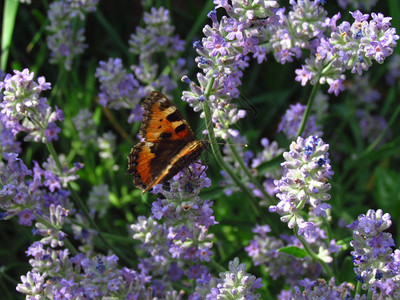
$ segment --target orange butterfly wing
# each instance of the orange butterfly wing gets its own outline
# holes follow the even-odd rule
[[[128,169],[126,173],[134,176],[134,185],[143,190],[143,193],[149,190],[156,184],[161,183],[170,179],[186,166],[199,157],[202,152],[208,145],[208,141],[196,140],[190,127],[174,105],[163,94],[156,92],[152,92],[150,96],[143,102],[144,111],[144,120],[140,129],[140,135],[145,138],[145,141],[139,143],[133,147],[128,157]]]
[[[192,130],[186,121],[177,109],[166,96],[158,92],[153,91],[149,97],[144,101],[142,105],[144,108],[144,121],[140,129],[140,134],[146,141],[153,142],[157,142],[169,140],[170,141],[191,141],[195,138]]]

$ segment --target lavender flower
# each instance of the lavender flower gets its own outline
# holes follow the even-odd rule
[[[338,286],[335,285],[335,279],[332,277],[328,284],[324,279],[319,279],[316,281],[312,281],[306,278],[297,282],[300,285],[293,288],[293,291],[282,291],[278,298],[279,300],[288,299],[297,299],[301,300],[312,299],[329,299],[333,300],[348,299],[352,299],[352,293],[356,287],[350,283],[344,282]],[[365,295],[361,297],[357,295],[355,299],[366,299]],[[300,286],[305,290],[302,291],[299,286]]]
[[[261,265],[275,281],[282,276],[287,284],[293,285],[296,284],[299,277],[300,277],[309,273],[312,279],[317,279],[322,272],[322,268],[319,264],[307,257],[300,259],[288,254],[279,251],[282,247],[295,246],[299,248],[304,248],[295,236],[280,235],[280,238],[276,238],[267,234],[271,231],[269,225],[257,225],[253,230],[255,234],[253,238],[245,249],[250,257],[251,257],[255,266]],[[314,239],[308,239],[310,245],[313,249],[326,248],[324,241],[326,234],[323,230],[315,231]]]
[[[3,153],[21,153],[21,151],[20,142],[16,140],[16,135],[12,133],[11,129],[6,128],[1,119],[0,117],[0,158],[2,157]]]
[[[63,115],[61,110],[56,107],[56,111],[54,113],[47,103],[47,99],[39,96],[41,92],[50,88],[50,83],[46,82],[44,77],[39,77],[37,82],[33,81],[34,73],[25,68],[22,72],[14,70],[14,75],[8,74],[0,84],[0,91],[4,90],[4,95],[3,100],[0,104],[1,111],[0,116],[3,126],[11,131],[15,135],[19,132],[24,132],[28,133],[24,140],[32,140],[38,142],[50,142],[58,139],[58,134],[60,130],[54,122],[63,120]]]
[[[35,190],[33,182],[29,185],[24,177],[32,176],[32,171],[27,168],[23,162],[18,156],[17,154],[9,153],[4,153],[4,157],[8,163],[0,163],[0,184],[1,188],[0,195],[0,209],[7,211],[3,214],[2,219],[9,219],[18,214],[21,225],[30,226],[35,218],[33,213],[36,209],[37,199],[40,195],[40,192]]]
[[[126,70],[123,67],[121,59],[117,58],[113,59],[111,58],[106,62],[100,60],[99,66],[96,70],[95,76],[99,79],[101,92],[99,95],[99,102],[102,106],[116,109],[127,108],[133,110],[136,106],[140,105],[139,103],[140,99],[146,96],[146,92],[140,87],[139,83],[132,74],[128,74]]]
[[[329,38],[323,37],[317,41],[315,46],[313,47],[312,56],[306,60],[306,65],[303,65],[301,69],[296,70],[297,75],[296,80],[301,81],[303,86],[309,81],[314,85],[318,80],[321,84],[328,83],[330,87],[328,92],[337,95],[345,89],[342,83],[345,79],[344,70],[349,70],[360,75],[369,68],[374,60],[381,64],[384,62],[385,58],[391,55],[399,37],[396,33],[396,29],[391,26],[390,17],[385,17],[380,13],[371,13],[372,19],[368,22],[369,14],[363,14],[358,10],[350,13],[355,20],[351,25],[347,20],[336,26],[336,21],[340,18],[340,14],[326,20],[329,25],[332,32]]]
[[[183,275],[192,278],[200,278],[203,274],[208,273],[207,268],[201,268],[199,262],[208,261],[213,254],[211,250],[213,234],[208,234],[208,228],[216,223],[211,207],[213,203],[207,200],[202,200],[198,195],[201,188],[210,186],[211,182],[205,175],[204,166],[199,163],[194,163],[185,170],[178,173],[171,181],[155,186],[152,191],[161,197],[152,205],[153,218],[140,217],[137,224],[130,226],[134,232],[134,238],[143,242],[143,247],[149,256],[141,260],[141,268],[147,270],[148,274],[162,277],[163,286],[158,286],[156,281],[152,281],[152,287],[163,293],[172,287],[172,282],[180,280]],[[159,224],[155,219],[166,218],[164,224]]]
[[[261,279],[254,276],[246,272],[246,264],[240,264],[238,257],[229,262],[229,271],[223,272],[219,274],[220,278],[214,279],[209,278],[205,280],[208,284],[208,287],[196,288],[196,293],[190,299],[206,299],[210,300],[223,299],[259,299],[261,296],[254,291],[262,287]]]
[[[290,105],[290,108],[286,111],[284,116],[283,116],[278,128],[278,132],[283,131],[289,140],[297,137],[297,131],[300,126],[306,107],[306,106],[299,103],[294,105]],[[307,121],[306,126],[303,133],[303,136],[317,135],[318,136],[322,135],[321,129],[316,123],[316,119],[314,115],[310,115]]]
[[[267,53],[272,52],[277,62],[284,64],[287,62],[293,62],[293,58],[300,58],[302,49],[311,47],[312,40],[323,35],[326,29],[327,25],[325,21],[327,13],[321,5],[321,1],[303,0],[297,1],[291,0],[289,4],[293,5],[287,15],[284,14],[285,8],[279,9],[276,14],[279,18],[279,22],[269,24],[262,29],[263,35],[261,39],[263,42],[263,47]]]
[[[71,70],[73,60],[77,56],[82,53],[87,46],[84,42],[85,40],[83,27],[76,29],[73,25],[75,17],[84,20],[87,13],[95,10],[98,0],[81,1],[63,0],[51,3],[49,7],[48,16],[50,23],[46,28],[48,30],[49,34],[47,38],[47,44],[51,52],[50,62],[56,64],[61,64],[67,71]]]
[[[137,27],[135,33],[131,35],[129,42],[130,47],[129,51],[138,56],[138,64],[130,66],[135,76],[143,86],[141,87],[144,98],[153,91],[157,90],[166,94],[170,94],[177,86],[177,81],[184,73],[185,60],[180,56],[184,49],[184,41],[180,39],[178,35],[174,35],[175,28],[172,24],[169,10],[162,7],[158,8],[152,7],[150,12],[145,12],[143,17],[145,25],[144,27]],[[169,62],[167,69],[158,64],[158,57],[163,59],[167,58]]]
[[[307,235],[309,230],[315,230],[314,223],[304,221],[300,213],[307,203],[312,207],[316,215],[326,217],[326,210],[330,208],[330,205],[324,202],[330,199],[330,195],[327,193],[331,187],[326,181],[333,174],[329,162],[328,153],[329,145],[325,144],[321,139],[315,136],[311,136],[305,140],[299,136],[296,142],[292,142],[289,152],[285,152],[283,155],[286,161],[282,165],[285,169],[285,173],[281,180],[274,181],[278,192],[277,196],[280,200],[279,204],[270,206],[269,211],[280,213],[282,222],[287,222],[289,227],[292,228],[296,225],[299,226],[299,233]]]
[[[374,292],[379,282],[379,285],[386,296],[397,294],[400,286],[400,281],[397,276],[400,273],[398,252],[393,253],[392,248],[395,244],[391,234],[383,231],[390,227],[392,223],[388,213],[384,214],[382,210],[373,211],[371,208],[366,215],[362,214],[351,224],[347,226],[353,230],[353,240],[349,244],[355,249],[351,253],[355,268],[354,270],[357,275],[357,280],[361,282],[364,290],[370,289]],[[390,290],[385,284],[387,283],[391,285]]]
[[[216,8],[223,7],[229,16],[224,16],[218,22],[216,11],[211,11],[208,15],[212,22],[212,26],[206,25],[203,30],[205,36],[201,41],[197,41],[192,44],[199,55],[196,59],[198,66],[204,72],[197,74],[198,85],[185,76],[181,80],[189,84],[190,91],[183,91],[182,100],[186,101],[196,111],[202,111],[203,102],[207,100],[206,104],[212,108],[212,121],[216,130],[215,135],[224,139],[237,136],[237,131],[229,128],[246,115],[245,111],[239,109],[232,99],[239,97],[239,91],[237,87],[241,84],[242,70],[248,66],[249,55],[251,52],[260,64],[265,58],[265,53],[262,48],[258,46],[261,34],[261,27],[272,20],[274,9],[279,4],[275,1],[243,2],[234,0],[231,5],[226,1],[214,1]],[[204,93],[210,81],[214,81],[207,99],[206,100]],[[205,117],[203,112],[200,117]]]
[[[43,168],[40,167],[38,163],[34,160],[35,169],[34,167],[35,177],[36,181],[40,181],[43,176],[44,178],[43,185],[49,188],[50,191],[53,192],[57,189],[66,188],[68,183],[75,180],[80,177],[75,173],[84,166],[80,163],[75,163],[72,168],[68,168],[65,155],[61,154],[58,158],[62,166],[62,170],[59,169],[56,163],[52,157],[48,157],[47,162],[43,163]]]
[[[21,277],[22,283],[17,285],[17,291],[36,298],[45,297],[50,297],[56,299],[75,299],[84,297],[93,298],[116,297],[120,299],[152,299],[153,291],[146,289],[146,284],[150,278],[131,269],[126,268],[118,269],[117,264],[118,258],[114,255],[106,256],[98,255],[91,259],[80,253],[71,258],[68,250],[57,250],[46,248],[41,242],[35,242],[29,248],[27,252],[27,256],[32,256],[30,262],[32,269],[27,275]]]

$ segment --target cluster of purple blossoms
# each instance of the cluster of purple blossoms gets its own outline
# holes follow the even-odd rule
[[[321,5],[322,1],[318,0],[314,1],[310,0],[300,0],[298,1],[290,0],[291,8],[287,15],[285,15],[285,8],[280,8],[276,14],[279,18],[278,22],[269,25],[262,29],[263,35],[261,39],[261,44],[264,50],[268,53],[273,53],[275,59],[282,64],[289,62],[293,62],[293,58],[300,58],[302,54],[302,49],[307,49],[312,47],[313,40],[318,38],[323,35],[327,26],[325,22],[327,13]]]
[[[254,58],[260,63],[265,59],[265,51],[260,47],[258,38],[261,28],[274,20],[274,10],[278,5],[277,1],[241,1],[233,0],[231,5],[228,1],[215,0],[216,8],[222,7],[230,17],[224,16],[218,22],[216,10],[212,11],[208,15],[212,22],[212,26],[206,25],[203,30],[204,36],[201,41],[195,41],[193,45],[199,55],[196,59],[198,66],[204,72],[197,74],[198,85],[185,76],[181,80],[189,84],[190,91],[183,91],[182,100],[186,101],[196,111],[201,111],[204,100],[208,100],[213,113],[212,118],[216,136],[226,139],[230,136],[236,136],[238,132],[229,128],[240,119],[246,117],[246,111],[237,108],[237,104],[232,102],[232,98],[239,98],[238,86],[241,84],[242,70],[248,66],[249,56],[252,52]],[[209,94],[203,95],[211,82],[213,82]],[[200,117],[205,117],[203,112]]]
[[[169,10],[162,7],[158,8],[152,7],[150,13],[145,12],[143,19],[145,24],[145,28],[139,27],[136,28],[136,33],[132,34],[129,40],[130,52],[138,56],[139,64],[130,66],[137,79],[145,85],[146,95],[155,90],[168,94],[177,87],[177,82],[184,72],[183,68],[185,64],[185,59],[180,57],[184,49],[185,40],[180,39],[178,35],[174,35],[175,28],[172,24]],[[171,62],[168,66],[170,77],[155,61],[158,54],[162,54]]]
[[[277,212],[281,217],[281,221],[287,223],[289,228],[293,228],[297,225],[299,229],[299,234],[306,236],[312,234],[316,229],[314,222],[306,222],[302,216],[302,211],[307,203],[310,207],[316,216],[327,217],[326,211],[331,206],[324,202],[330,199],[328,192],[332,186],[327,181],[333,174],[328,156],[329,145],[324,143],[321,138],[315,136],[311,136],[306,139],[299,137],[296,142],[292,142],[289,152],[284,152],[283,155],[286,161],[281,164],[284,168],[284,174],[282,178],[274,182],[276,186],[277,196],[280,200],[277,205],[271,205],[268,209],[272,212]]]
[[[87,13],[95,11],[97,6],[98,0],[91,0],[85,1],[81,0],[77,1],[73,0],[63,0],[54,2],[49,5],[48,16],[50,23],[45,29],[48,31],[47,44],[51,52],[50,63],[58,64],[67,70],[71,70],[72,64],[75,57],[82,53],[87,46],[85,43],[84,28],[79,28],[76,24],[77,19],[81,21],[85,19]]]
[[[383,297],[392,297],[394,299],[400,296],[400,250],[393,252],[392,248],[395,244],[391,234],[383,231],[390,227],[392,223],[388,213],[384,214],[382,210],[373,211],[371,208],[366,215],[362,214],[351,224],[347,227],[353,230],[353,240],[350,244],[355,250],[351,252],[353,262],[355,266],[354,270],[357,275],[356,279],[360,281],[364,290],[372,290],[375,294],[379,294]]]
[[[3,154],[6,153],[21,153],[21,144],[17,139],[16,135],[14,134],[13,133],[11,129],[7,128],[3,125],[3,121],[0,117],[0,159],[3,158]]]
[[[144,13],[145,28],[137,27],[135,33],[131,35],[129,42],[130,48],[130,52],[138,56],[138,64],[130,66],[134,74],[128,72],[124,69],[121,58],[110,58],[107,62],[100,61],[95,75],[101,83],[100,88],[99,101],[102,106],[117,109],[125,108],[131,110],[128,120],[129,123],[142,121],[143,109],[139,102],[153,91],[157,90],[166,94],[170,93],[177,86],[176,81],[182,76],[185,60],[179,57],[184,48],[184,41],[177,36],[173,36],[175,29],[171,24],[169,11],[162,7],[158,9],[152,8],[150,13]],[[163,71],[156,61],[157,54],[166,56],[171,63]]]
[[[208,269],[199,263],[203,261],[209,261],[213,254],[211,250],[213,234],[208,233],[209,227],[218,223],[214,219],[212,207],[213,203],[208,200],[203,200],[198,196],[201,189],[211,185],[210,179],[206,177],[204,170],[205,166],[199,163],[194,163],[186,169],[180,172],[169,181],[163,184],[156,185],[153,189],[153,193],[158,194],[160,198],[152,206],[153,217],[148,218],[140,217],[138,223],[131,226],[134,233],[134,238],[143,242],[142,246],[149,256],[142,259],[139,266],[153,276],[162,276],[161,281],[153,280],[151,285],[153,289],[163,293],[171,288],[173,282],[180,280],[184,275],[191,279],[197,279],[208,273]],[[160,220],[165,217],[163,224],[158,224],[156,220]]]
[[[74,163],[74,167],[70,168],[68,166],[65,155],[62,154],[57,157],[62,167],[61,171],[55,162],[53,157],[48,157],[47,161],[42,164],[43,168],[40,167],[38,163],[34,160],[34,177],[38,184],[43,176],[44,180],[43,185],[48,188],[52,192],[62,188],[66,188],[69,182],[74,181],[80,177],[76,174],[79,169],[83,168],[83,163]]]
[[[110,58],[107,62],[103,61],[99,61],[99,66],[96,70],[95,76],[99,79],[100,83],[99,103],[104,107],[108,107],[116,110],[123,108],[129,109],[137,113],[133,113],[135,117],[129,121],[131,122],[140,120],[143,111],[139,103],[141,99],[146,96],[145,90],[140,86],[139,82],[135,79],[133,74],[129,74],[125,69],[120,58]]]
[[[296,299],[300,300],[315,299],[327,299],[334,300],[349,299],[353,299],[352,294],[355,288],[351,283],[344,282],[338,286],[336,286],[334,277],[333,279],[332,277],[328,284],[324,279],[312,280],[306,278],[297,282],[299,286],[295,286],[292,291],[288,290],[289,291],[283,290],[278,296],[278,300],[287,300]],[[366,295],[361,296],[357,295],[354,299],[367,299]]]
[[[385,17],[380,13],[376,14],[372,12],[372,20],[368,21],[370,15],[362,14],[359,10],[350,13],[355,20],[351,25],[347,20],[338,25],[336,23],[340,17],[340,13],[331,18],[326,20],[326,22],[331,30],[330,37],[322,37],[314,42],[311,51],[311,57],[307,59],[301,69],[296,70],[297,75],[296,80],[301,82],[303,86],[309,81],[313,86],[318,82],[322,84],[327,83],[330,85],[328,92],[337,95],[345,89],[343,82],[345,78],[344,71],[349,70],[360,75],[371,67],[373,59],[381,64],[384,62],[385,58],[391,55],[399,37],[396,33],[396,29],[391,26],[390,17]]]
[[[27,168],[21,159],[15,153],[4,153],[4,157],[7,161],[7,164],[2,163],[0,168],[1,180],[0,184],[2,188],[0,192],[1,197],[0,208],[6,211],[2,214],[1,219],[9,219],[18,214],[20,225],[31,226],[33,221],[36,219],[35,214],[40,214],[44,219],[49,213],[49,208],[52,204],[56,206],[60,205],[67,209],[73,210],[68,201],[68,192],[64,191],[61,187],[65,187],[68,182],[77,178],[75,173],[81,166],[71,168],[73,169],[64,168],[65,174],[59,171],[55,166],[53,160],[49,159],[47,163],[43,163],[45,169],[41,169],[35,160],[34,165],[33,172]],[[27,176],[32,176],[31,181],[26,178]],[[49,189],[52,193],[48,193],[45,188]],[[42,176],[44,179],[42,183]],[[52,219],[52,217],[47,218]]]
[[[280,248],[294,246],[300,248],[304,248],[296,236],[282,235],[278,238],[267,235],[271,230],[269,225],[257,225],[253,230],[255,235],[248,246],[244,248],[252,259],[255,266],[262,266],[269,275],[275,280],[280,277],[284,278],[286,283],[292,285],[296,284],[299,278],[311,274],[313,279],[317,279],[322,273],[321,265],[308,257],[301,259],[280,251]],[[329,260],[328,257],[330,253],[337,252],[339,248],[335,244],[335,240],[328,248],[323,241],[327,238],[325,230],[319,229],[314,232],[313,236],[307,237],[307,241],[312,249],[318,250],[321,252],[330,252],[325,254],[325,260]]]
[[[237,256],[235,259],[229,262],[229,271],[219,273],[220,278],[203,278],[197,282],[200,284],[196,287],[196,292],[188,299],[193,300],[198,300],[205,299],[209,300],[226,299],[259,299],[261,296],[254,291],[262,287],[261,278],[258,278],[246,272],[246,264],[240,262]]]
[[[293,139],[297,137],[297,132],[299,128],[303,118],[304,113],[306,109],[306,105],[299,103],[298,103],[289,106],[291,107],[286,111],[284,116],[283,116],[278,128],[278,132],[282,131],[288,139]],[[321,128],[317,124],[315,115],[311,114],[309,117],[302,135],[305,136],[315,135],[320,136],[323,134]]]
[[[135,270],[126,268],[118,269],[117,264],[118,258],[114,255],[107,256],[99,255],[92,258],[80,253],[72,257],[67,249],[61,250],[57,250],[50,248],[45,248],[42,242],[34,242],[26,252],[28,256],[32,257],[29,261],[32,267],[32,271],[29,271],[25,276],[21,276],[22,283],[18,284],[17,291],[29,295],[30,299],[40,299],[43,297],[55,299],[99,299],[105,297],[114,297],[120,299],[152,299],[153,292],[145,287],[150,278],[144,274],[136,272]]]
[[[61,110],[56,107],[56,111],[52,111],[51,107],[47,103],[47,99],[39,96],[41,92],[50,89],[50,83],[46,82],[44,77],[39,77],[37,82],[33,81],[34,73],[25,68],[22,72],[14,70],[14,75],[8,74],[5,76],[4,80],[0,82],[0,90],[3,94],[3,100],[0,104],[0,118],[3,126],[13,134],[15,135],[21,132],[27,133],[24,140],[47,143],[53,140],[57,140],[60,129],[55,122],[63,120],[63,114]]]

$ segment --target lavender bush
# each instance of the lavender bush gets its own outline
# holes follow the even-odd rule
[[[397,0],[382,1],[268,0],[255,1],[227,0],[161,2],[144,0],[140,3],[104,1],[26,1],[4,0],[4,14],[8,23],[2,30],[0,86],[0,235],[0,294],[9,299],[279,299],[398,299],[400,295],[400,254],[398,233],[400,214],[398,175],[400,162],[398,134],[400,62],[397,46],[400,10]],[[210,140],[210,149],[164,184],[159,184],[146,194],[133,187],[131,176],[125,175],[129,149],[140,140],[139,130],[143,117],[142,101],[154,90],[167,95],[184,115],[197,137]]]

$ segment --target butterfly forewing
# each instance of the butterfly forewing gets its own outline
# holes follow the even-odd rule
[[[144,111],[144,120],[140,129],[140,135],[145,138],[146,141],[157,142],[170,140],[189,141],[194,140],[194,135],[190,127],[177,109],[164,94],[156,92],[152,92],[150,96],[143,102]]]

